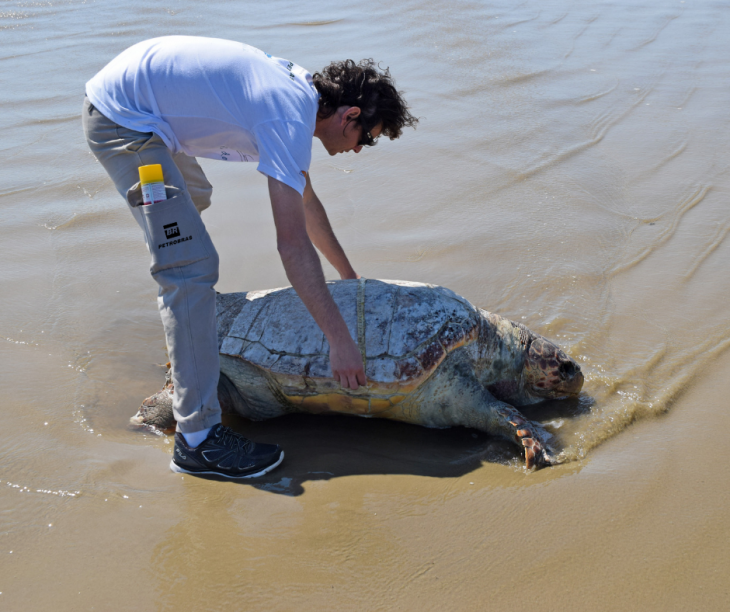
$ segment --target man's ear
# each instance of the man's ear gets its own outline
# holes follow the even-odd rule
[[[356,119],[360,116],[361,112],[360,107],[352,106],[347,109],[343,115],[343,125],[348,122]]]

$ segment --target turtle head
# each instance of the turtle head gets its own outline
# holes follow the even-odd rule
[[[525,391],[531,395],[541,399],[555,399],[573,396],[577,396],[583,386],[584,378],[579,365],[564,353],[558,346],[541,336],[530,332],[531,336],[523,371],[523,382]]]

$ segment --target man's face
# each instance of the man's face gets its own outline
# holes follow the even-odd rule
[[[323,145],[330,155],[352,151],[359,153],[363,147],[360,143],[363,136],[363,129],[357,120],[360,114],[360,109],[356,107],[340,107],[331,118],[332,120],[326,133],[320,136]],[[380,135],[382,128],[381,123],[370,131],[372,138],[376,138]]]

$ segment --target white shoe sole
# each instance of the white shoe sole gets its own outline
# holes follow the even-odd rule
[[[189,471],[175,464],[174,460],[171,460],[170,464],[170,468],[173,472],[180,473],[184,473],[194,475],[214,475],[230,479],[244,479],[260,477],[271,471],[280,465],[284,457],[284,452],[282,451],[277,461],[258,472],[239,476],[232,476],[216,471]]]

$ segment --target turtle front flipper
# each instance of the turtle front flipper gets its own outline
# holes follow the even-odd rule
[[[546,442],[551,436],[539,424],[529,421],[511,405],[496,399],[477,379],[474,373],[473,364],[466,353],[457,349],[431,378],[407,399],[397,406],[399,413],[392,412],[387,415],[395,419],[438,428],[461,426],[477,429],[506,439],[516,444],[524,453],[527,468],[538,467],[557,463]]]
[[[514,408],[506,404],[495,408],[496,417],[500,422],[498,427],[506,433],[505,437],[509,437],[524,448],[526,468],[538,467],[556,464],[556,459],[549,451],[544,439],[548,436],[539,425],[528,421]]]
[[[486,389],[475,390],[479,395],[480,401],[472,408],[463,411],[464,424],[504,438],[515,443],[523,450],[527,469],[543,467],[555,464],[556,460],[548,446],[547,440],[550,436],[539,424],[528,421],[520,412],[510,405],[495,399]]]
[[[162,390],[154,394],[143,401],[137,413],[130,420],[130,424],[138,426],[146,426],[167,433],[174,431],[176,424],[173,413],[172,400],[174,389],[171,379],[171,369],[166,372],[166,379],[165,384]]]

